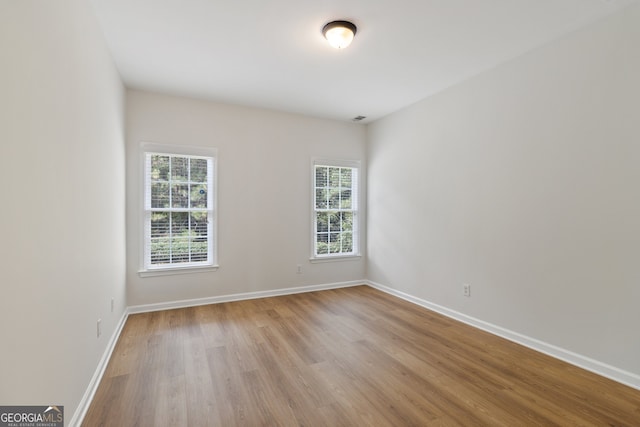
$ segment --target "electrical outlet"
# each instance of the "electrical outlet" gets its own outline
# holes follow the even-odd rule
[[[297,274],[302,274],[302,267],[299,263],[297,266]]]
[[[471,290],[470,289],[470,285],[468,284],[464,284],[463,287],[463,294],[465,297],[469,297],[471,296],[470,294]]]
[[[114,300],[114,298],[111,298],[111,313],[115,312],[114,311],[115,298]]]
[[[97,322],[97,337],[99,338],[101,335],[101,319],[98,319]]]

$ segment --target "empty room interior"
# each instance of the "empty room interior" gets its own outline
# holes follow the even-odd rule
[[[0,181],[3,187],[0,322],[0,406],[53,405],[64,409],[64,426],[434,425],[640,425],[640,4],[637,0],[276,1],[180,0],[0,0]]]

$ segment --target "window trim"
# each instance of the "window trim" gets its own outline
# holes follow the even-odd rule
[[[140,214],[140,230],[139,263],[138,276],[143,277],[183,274],[215,271],[219,268],[218,263],[218,219],[219,215],[217,206],[218,192],[218,168],[217,164],[218,158],[217,149],[208,147],[166,144],[143,142],[140,146],[139,155],[140,173],[138,174],[140,181]],[[173,265],[149,268],[146,264],[146,255],[145,250],[147,234],[146,213],[146,153],[156,153],[160,154],[210,157],[212,161],[212,168],[211,187],[213,192],[211,209],[213,218],[213,223],[211,229],[211,258],[210,263],[194,265]]]
[[[362,187],[362,172],[361,161],[357,160],[335,159],[315,157],[311,159],[311,179],[310,186],[311,190],[310,205],[310,233],[311,237],[310,242],[310,263],[321,263],[339,261],[357,260],[361,259],[362,226],[361,222],[362,212],[362,199],[361,195]],[[319,165],[333,167],[346,167],[356,169],[357,173],[356,192],[356,202],[354,212],[355,216],[353,224],[354,230],[354,237],[353,242],[355,249],[353,253],[343,254],[339,254],[317,255],[315,244],[316,235],[315,184],[315,167]]]

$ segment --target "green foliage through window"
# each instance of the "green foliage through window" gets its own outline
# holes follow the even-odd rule
[[[314,190],[315,236],[314,247],[316,256],[345,255],[355,254],[357,250],[354,240],[357,209],[356,197],[357,193],[357,168],[325,165],[314,165]]]
[[[147,237],[145,245],[148,266],[156,266],[180,264],[206,263],[210,262],[211,232],[212,199],[209,194],[211,184],[212,158],[164,154],[147,153],[146,185],[147,199]]]

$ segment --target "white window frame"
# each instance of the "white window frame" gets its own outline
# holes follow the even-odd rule
[[[217,261],[218,252],[217,235],[217,152],[216,148],[174,145],[151,143],[142,143],[140,151],[141,169],[141,228],[140,265],[139,276],[144,277],[171,274],[191,273],[217,270],[218,266]],[[152,265],[150,261],[150,254],[147,250],[151,232],[150,227],[151,203],[150,184],[147,180],[147,173],[149,165],[147,158],[147,154],[155,154],[192,157],[207,157],[211,163],[211,174],[207,177],[208,216],[210,222],[208,226],[208,261],[202,262]]]
[[[311,162],[311,245],[310,253],[311,253],[310,261],[313,263],[358,259],[362,257],[360,252],[362,235],[361,228],[361,219],[362,213],[360,192],[362,188],[361,167],[361,162],[357,160],[341,160],[322,158],[313,158]],[[353,223],[352,227],[353,241],[353,251],[348,253],[320,254],[316,254],[317,218],[317,213],[323,210],[316,209],[316,166],[337,167],[343,167],[355,169],[355,182],[352,186],[352,201]]]

